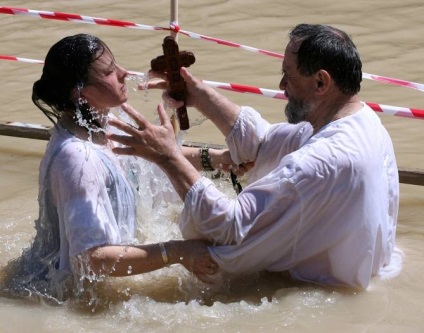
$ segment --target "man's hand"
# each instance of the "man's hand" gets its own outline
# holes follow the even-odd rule
[[[167,242],[167,249],[169,246],[169,252],[170,262],[182,264],[186,269],[196,275],[201,280],[206,282],[210,281],[207,276],[216,274],[219,270],[219,266],[211,257],[206,243],[200,240],[185,240],[181,241],[171,241]]]
[[[230,153],[228,149],[224,149],[220,150],[210,149],[209,152],[211,163],[214,168],[223,170],[225,172],[233,172],[237,176],[241,176],[253,168],[254,162],[245,163],[243,164],[237,165],[232,161]]]
[[[110,119],[109,124],[116,127],[129,135],[121,135],[109,133],[107,136],[110,140],[115,141],[125,146],[123,147],[115,147],[111,149],[115,154],[139,156],[156,164],[164,171],[182,200],[184,200],[187,193],[193,185],[201,176],[197,171],[184,156],[180,148],[177,144],[172,124],[162,104],[158,105],[158,112],[160,120],[160,125],[153,124],[127,104],[123,104],[122,108],[135,122],[137,127],[117,119]]]
[[[122,109],[134,120],[138,127],[137,128],[129,124],[117,119],[110,119],[109,124],[119,129],[129,135],[108,134],[109,139],[124,145],[124,147],[115,147],[111,150],[117,154],[126,155],[133,155],[142,157],[160,166],[181,154],[180,150],[177,145],[172,125],[168,116],[161,103],[158,107],[158,112],[160,120],[160,125],[156,125],[152,123],[127,104],[123,104]]]
[[[186,101],[186,105],[189,106],[194,107],[198,109],[207,97],[210,92],[213,92],[213,89],[209,87],[201,80],[192,75],[185,67],[180,68],[180,73],[185,82],[187,91]],[[158,89],[167,90],[163,93],[162,97],[166,104],[170,105],[173,108],[177,108],[185,104],[180,101],[178,101],[171,97],[169,90],[169,84],[167,78],[164,74],[159,72],[149,71],[149,77],[153,79],[148,82],[147,87],[149,89]],[[144,90],[144,86],[140,86],[140,90],[142,87]]]
[[[186,105],[195,108],[208,118],[215,124],[225,137],[229,134],[235,123],[240,112],[240,107],[232,102],[212,88],[208,86],[201,80],[191,74],[185,67],[181,67],[180,73],[185,82],[187,91],[186,101]],[[148,83],[148,89],[168,89],[166,78],[163,74],[155,72],[149,72],[150,77],[162,79],[158,81],[156,80]],[[185,104],[170,97],[169,93],[164,92],[162,97],[165,102],[173,108],[180,107]]]

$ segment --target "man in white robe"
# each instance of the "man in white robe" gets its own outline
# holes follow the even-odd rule
[[[158,126],[150,123],[128,106],[124,107],[139,125],[138,130],[119,121],[111,121],[114,125],[128,133],[132,137],[112,135],[111,138],[129,147],[116,149],[117,153],[138,155],[157,163],[168,176],[185,204],[180,220],[181,233],[187,238],[207,238],[218,244],[209,248],[210,253],[221,269],[231,272],[274,271],[288,271],[294,279],[328,285],[345,286],[362,289],[368,286],[371,278],[390,262],[394,249],[399,200],[398,172],[392,142],[387,132],[374,112],[357,97],[362,76],[360,58],[355,46],[346,33],[329,26],[300,24],[291,31],[282,66],[283,77],[279,85],[289,100],[285,110],[289,122],[271,125],[253,109],[236,105],[194,77],[185,69],[180,70],[188,89],[188,104],[194,106],[214,123],[225,136],[234,163],[238,165],[255,164],[249,173],[248,184],[236,199],[230,199],[216,188],[214,184],[194,170],[176,147],[171,125],[162,106],[158,108],[162,123]],[[174,101],[174,107],[182,104]]]

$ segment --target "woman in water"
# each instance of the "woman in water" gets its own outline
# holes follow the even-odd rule
[[[30,294],[52,297],[58,300],[67,298],[75,286],[74,282],[84,277],[95,280],[103,276],[125,276],[143,273],[162,268],[167,265],[179,263],[199,276],[216,273],[217,266],[210,257],[205,244],[199,240],[179,240],[147,245],[136,245],[135,233],[137,226],[136,201],[138,183],[128,159],[116,157],[112,152],[113,143],[106,138],[107,122],[111,108],[119,106],[127,101],[126,79],[128,72],[116,63],[113,55],[105,43],[95,36],[80,34],[64,38],[51,47],[46,57],[41,78],[34,83],[32,101],[54,124],[46,151],[40,165],[39,182],[39,216],[36,222],[36,234],[32,245],[24,251],[21,257],[9,263],[6,286],[11,293]],[[211,150],[216,164],[226,160],[231,163],[228,154]],[[201,165],[193,149],[187,148],[186,154],[193,157],[193,164]]]

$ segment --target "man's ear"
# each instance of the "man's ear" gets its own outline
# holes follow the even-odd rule
[[[323,70],[319,70],[315,75],[316,91],[319,94],[323,94],[327,92],[330,87],[332,81],[331,77],[327,71]]]

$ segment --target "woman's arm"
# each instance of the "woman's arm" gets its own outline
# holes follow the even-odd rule
[[[78,263],[83,272],[91,272],[97,275],[108,275],[118,277],[134,275],[153,271],[164,267],[168,265],[181,264],[188,270],[197,275],[216,274],[218,267],[211,257],[206,244],[199,240],[183,240],[179,241],[170,241],[162,243],[143,245],[130,245],[126,246],[118,245],[108,245],[91,249],[78,256]]]

